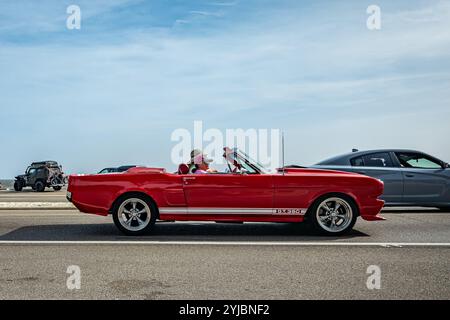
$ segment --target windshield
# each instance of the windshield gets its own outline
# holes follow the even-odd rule
[[[266,168],[264,166],[241,150],[237,149],[239,148],[234,148],[235,151],[238,155],[240,157],[244,160],[246,164],[251,165],[256,168],[257,168],[260,173],[268,173],[269,170]]]
[[[270,171],[261,164],[242,151],[237,148],[232,149],[225,147],[224,150],[225,151],[224,156],[228,162],[232,172],[243,172],[251,174],[265,174]],[[235,168],[231,168],[232,165]]]

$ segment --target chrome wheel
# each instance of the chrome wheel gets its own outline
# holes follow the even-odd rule
[[[316,216],[317,222],[322,229],[328,232],[333,233],[338,233],[344,231],[352,222],[353,216],[353,212],[352,208],[348,202],[341,198],[336,197],[332,197],[325,200],[321,202],[317,208],[316,212]]]
[[[124,201],[120,206],[118,210],[118,219],[120,223],[126,230],[131,231],[140,231],[147,227],[151,220],[151,212],[150,208],[147,203],[143,200],[138,198],[131,198]]]

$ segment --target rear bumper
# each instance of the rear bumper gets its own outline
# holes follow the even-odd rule
[[[361,206],[360,210],[360,214],[361,218],[367,221],[375,221],[384,220],[386,219],[380,216],[379,215],[379,214],[384,205],[385,201],[378,199],[373,199],[373,200],[363,206]]]
[[[90,205],[85,204],[77,201],[72,198],[70,193],[70,197],[68,194],[66,197],[80,212],[90,214],[105,216],[107,216],[109,213],[107,209]]]

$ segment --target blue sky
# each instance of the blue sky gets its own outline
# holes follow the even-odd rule
[[[286,133],[286,163],[310,164],[356,147],[361,149],[391,147],[420,149],[450,162],[450,1],[266,1],[262,0],[148,1],[127,0],[75,1],[56,1],[1,1],[0,6],[0,177],[9,178],[21,173],[32,160],[55,159],[62,163],[68,172],[93,172],[107,166],[126,164],[154,165],[175,168],[170,159],[170,151],[174,144],[170,139],[171,132],[178,128],[193,129],[194,120],[202,120],[205,128],[280,128]],[[72,4],[80,6],[82,13],[81,30],[67,30],[66,25],[66,7]],[[381,30],[371,32],[366,28],[367,8],[372,3],[381,7]]]

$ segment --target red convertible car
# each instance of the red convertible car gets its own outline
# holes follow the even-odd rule
[[[162,168],[151,168],[137,167],[121,173],[70,176],[67,197],[81,212],[106,216],[111,213],[115,225],[126,235],[139,235],[150,231],[157,220],[207,221],[234,222],[296,222],[309,221],[320,233],[332,235],[344,234],[352,229],[358,216],[366,220],[384,220],[378,215],[385,202],[377,198],[383,193],[383,184],[380,180],[354,173],[315,169],[291,168],[280,169],[275,173],[270,173],[262,166],[237,149],[224,148],[224,156],[228,164],[227,172],[203,174],[190,174],[185,163],[180,165],[178,172],[171,173]]]

